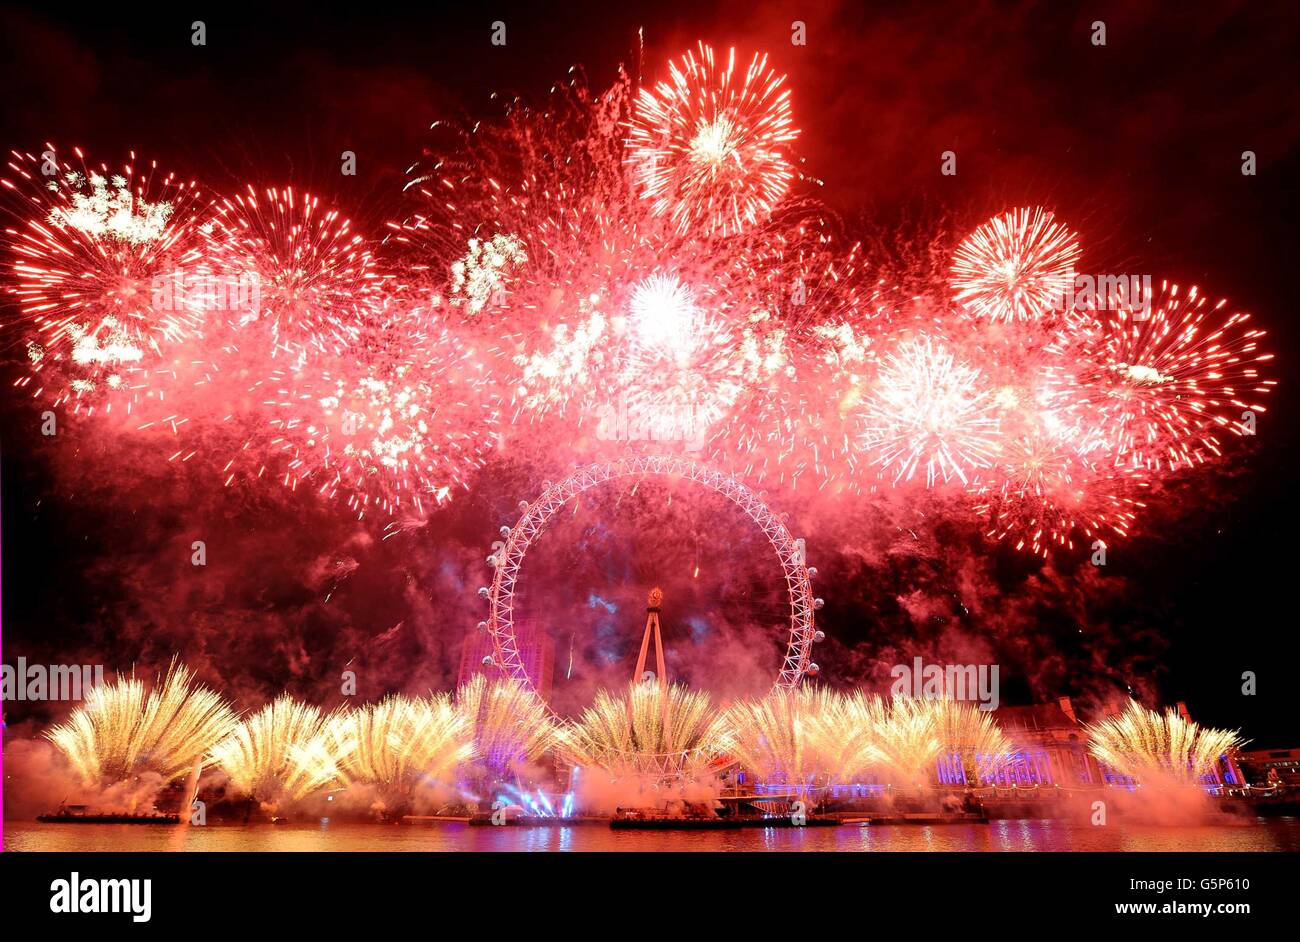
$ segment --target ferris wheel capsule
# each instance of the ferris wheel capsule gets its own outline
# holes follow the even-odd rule
[[[814,577],[818,574],[818,570],[815,566],[807,567],[807,572],[810,577]]]
[[[482,666],[489,667],[494,666],[494,661],[491,655],[483,657],[481,661]]]
[[[490,595],[490,591],[487,586],[482,586],[477,590],[480,598],[488,599]]]
[[[805,672],[807,676],[814,677],[820,673],[820,666],[814,662],[809,664]]]
[[[824,606],[824,599],[819,597],[814,599],[813,604],[814,609],[819,610]]]
[[[818,630],[813,633],[812,641],[818,643],[825,641],[825,634],[822,630]]]
[[[499,528],[499,534],[503,537],[507,537],[511,532],[511,527],[504,525]]]
[[[481,621],[477,623],[476,628],[479,631],[485,631],[488,627],[488,623],[485,621]]]

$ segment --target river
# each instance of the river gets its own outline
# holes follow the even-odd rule
[[[1300,851],[1300,818],[1244,819],[1240,823],[1192,826],[1117,825],[1098,827],[1063,821],[1030,819],[994,821],[983,825],[846,826],[831,828],[785,828],[698,832],[653,832],[613,831],[601,824],[557,827],[471,827],[460,822],[409,826],[368,824],[163,826],[107,824],[68,824],[10,821],[5,823],[4,842],[6,851],[250,851],[254,852],[371,851],[391,852],[666,851],[917,851],[940,852],[1027,851],[1225,852],[1230,851]]]

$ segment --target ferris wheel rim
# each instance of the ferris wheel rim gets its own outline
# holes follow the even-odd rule
[[[814,613],[821,601],[813,597],[803,541],[793,537],[783,519],[772,511],[758,494],[737,477],[690,459],[668,455],[629,456],[580,466],[556,483],[545,482],[541,494],[531,502],[520,501],[522,513],[513,527],[502,527],[503,540],[494,545],[494,576],[487,594],[490,612],[486,626],[493,643],[492,665],[504,676],[519,680],[530,690],[536,691],[522,660],[514,627],[513,603],[517,581],[529,546],[541,535],[559,510],[577,495],[615,479],[633,476],[676,476],[708,487],[733,502],[764,532],[782,567],[790,602],[790,634],[775,688],[796,689],[804,676],[817,671],[811,659],[812,644],[819,639]]]

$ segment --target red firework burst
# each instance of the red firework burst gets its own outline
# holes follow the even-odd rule
[[[249,452],[282,462],[281,482],[290,488],[309,485],[325,496],[342,498],[360,517],[373,510],[390,515],[409,512],[423,513],[449,499],[452,491],[466,487],[469,476],[484,464],[496,441],[501,406],[493,374],[474,349],[424,309],[401,312],[384,331],[370,330],[371,346],[362,362],[332,359],[308,369],[273,373],[262,385],[270,397],[264,404],[271,415],[268,434],[257,436]]]
[[[885,357],[874,387],[863,402],[859,445],[869,463],[897,483],[911,481],[920,469],[924,469],[927,486],[955,478],[968,484],[972,470],[988,466],[995,452],[997,427],[992,396],[982,385],[980,370],[957,360],[944,345],[926,336],[906,340]]]
[[[651,426],[685,428],[703,435],[735,402],[745,388],[748,368],[763,369],[738,336],[744,330],[709,310],[715,307],[699,297],[699,292],[682,282],[677,275],[656,273],[638,283],[631,293],[625,352],[619,371],[619,387],[636,419]]]
[[[1041,457],[1034,443],[1024,443],[1024,458],[1033,464],[1033,484],[1005,482],[1001,487],[986,485],[974,488],[974,513],[988,521],[987,537],[1012,544],[1017,549],[1047,557],[1052,550],[1074,551],[1079,544],[1089,548],[1099,539],[1104,547],[1110,539],[1127,536],[1140,510],[1146,505],[1126,491],[1148,486],[1142,479],[1127,479],[1112,470],[1056,453],[1059,463],[1047,469],[1037,465]],[[1018,445],[1007,449],[1010,466],[1005,469],[1011,476],[1020,477],[1027,465],[1016,460]]]
[[[973,315],[997,321],[1035,320],[1049,309],[1060,306],[1073,284],[1080,251],[1078,237],[1042,208],[1013,210],[995,217],[975,230],[957,247],[951,267],[950,278],[956,302]]]
[[[725,64],[715,62],[714,50],[701,42],[697,53],[689,51],[679,64],[669,63],[670,80],[640,90],[628,134],[628,157],[643,195],[656,215],[667,217],[679,235],[695,232],[735,235],[765,218],[788,192],[794,175],[787,148],[799,135],[792,123],[789,89],[785,87],[785,78],[768,68],[766,55],[755,55],[745,71],[737,72],[735,49],[728,50]]]
[[[214,220],[208,231],[208,250],[215,272],[237,289],[226,294],[231,326],[242,336],[254,329],[265,329],[272,354],[299,357],[310,352],[342,354],[357,340],[371,305],[377,302],[381,277],[366,242],[337,210],[323,208],[318,197],[288,189],[267,188],[260,194],[250,185],[245,193],[216,205]]]
[[[1195,286],[1184,292],[1175,284],[1163,282],[1148,308],[1132,306],[1113,311],[1087,332],[1082,346],[1092,366],[1082,375],[1088,407],[1098,425],[1104,446],[1115,464],[1134,469],[1171,470],[1204,462],[1209,455],[1221,455],[1220,431],[1239,436],[1254,434],[1258,418],[1267,410],[1260,399],[1277,383],[1261,378],[1260,365],[1274,358],[1259,347],[1265,331],[1251,327],[1249,314],[1231,310],[1223,300],[1211,305]]]
[[[32,373],[18,383],[51,395],[55,401],[100,402],[106,396],[130,402],[157,390],[140,378],[167,374],[169,355],[193,336],[202,323],[202,314],[176,286],[197,281],[204,264],[198,225],[208,207],[196,184],[159,173],[155,163],[141,169],[132,153],[130,163],[116,169],[88,166],[78,148],[76,165],[57,159],[50,145],[41,156],[12,152],[8,167],[13,176],[0,182],[15,201],[16,226],[5,230],[11,261],[9,291],[18,301]]]

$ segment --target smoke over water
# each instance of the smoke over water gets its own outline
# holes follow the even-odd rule
[[[543,475],[563,473],[558,462],[531,470],[514,463],[481,474],[472,490],[433,515],[397,531],[350,519],[308,493],[234,492],[216,486],[202,460],[170,465],[89,424],[66,432],[73,442],[46,451],[69,502],[43,515],[96,520],[84,595],[100,601],[93,618],[45,625],[7,624],[13,650],[25,644],[29,659],[72,651],[111,670],[157,671],[179,651],[202,680],[251,710],[286,691],[326,707],[338,704],[344,671],[355,671],[360,697],[448,688],[456,682],[463,643],[487,611],[475,590],[491,581],[486,559],[498,527],[516,520],[515,502],[540,492]],[[1012,703],[1067,694],[1098,697],[1131,681],[1133,668],[1158,655],[1161,645],[1124,580],[1082,562],[1065,568],[991,550],[979,533],[943,514],[942,497],[890,492],[850,502],[825,492],[767,495],[773,510],[789,513],[792,532],[807,539],[809,563],[819,568],[813,591],[827,600],[817,619],[828,639],[815,653],[827,684],[885,689],[891,667],[919,656],[934,663],[998,663]],[[729,697],[760,692],[771,683],[788,635],[788,605],[778,560],[763,535],[725,499],[687,483],[613,481],[582,496],[558,515],[524,561],[516,612],[521,623],[540,626],[553,642],[555,691],[569,711],[588,703],[590,691],[629,680],[645,621],[645,593],[657,584],[665,590],[664,633],[671,676]],[[198,539],[206,546],[206,566],[191,565],[191,544]],[[49,716],[44,704],[10,706]],[[1112,621],[1126,611],[1122,636]]]

